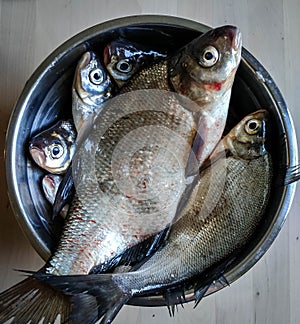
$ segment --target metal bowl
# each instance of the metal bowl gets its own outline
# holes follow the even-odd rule
[[[44,198],[41,187],[41,179],[44,174],[32,161],[28,154],[28,142],[31,137],[57,120],[71,117],[71,86],[75,67],[82,54],[89,49],[101,53],[106,43],[120,34],[132,41],[139,41],[158,49],[166,46],[168,50],[173,51],[209,29],[209,27],[194,21],[168,16],[147,16],[127,17],[110,21],[97,25],[78,34],[56,49],[37,69],[26,84],[12,114],[7,134],[6,153],[6,169],[8,188],[11,204],[21,227],[33,246],[43,259],[47,260],[51,254],[59,237],[62,224],[54,224],[49,221],[51,207]],[[297,145],[292,121],[281,93],[268,73],[263,67],[247,50],[243,49],[242,60],[236,76],[232,94],[228,123],[229,129],[247,114],[260,108],[266,109],[270,112],[272,127],[272,142],[268,145],[273,157],[275,174],[282,174],[280,165],[294,166],[297,162]],[[274,184],[264,220],[254,238],[245,248],[237,261],[225,275],[229,283],[235,281],[253,266],[267,250],[281,229],[288,213],[294,195],[295,185],[279,186]],[[162,295],[134,298],[131,304],[152,306],[165,305]],[[221,289],[217,284],[209,289],[208,294]],[[187,300],[192,300],[193,294],[187,291]]]

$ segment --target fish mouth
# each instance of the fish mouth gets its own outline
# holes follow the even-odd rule
[[[87,52],[84,53],[82,57],[81,62],[80,61],[79,65],[81,68],[87,65],[88,65],[88,64],[91,60],[92,56],[92,52],[87,51]]]
[[[49,182],[51,187],[55,187],[55,180],[51,174],[47,175],[43,178],[49,181],[47,182]]]
[[[112,50],[112,46],[113,45],[109,44],[105,47],[103,55],[103,61],[105,66],[109,64],[111,62],[110,57],[112,56],[113,48]]]
[[[92,51],[86,51],[82,56],[78,64],[77,71],[79,71],[81,70],[89,64],[90,64],[90,62],[96,59],[96,54]],[[78,72],[75,73],[78,74]]]
[[[226,31],[227,36],[231,39],[231,44],[232,48],[236,50],[236,51],[240,49],[242,44],[242,36],[241,32],[238,27],[232,26],[227,26],[227,33]]]
[[[38,165],[43,166],[46,158],[45,154],[42,149],[39,148],[35,146],[30,146],[30,152],[33,159]]]
[[[242,35],[239,29],[238,29],[232,41],[232,46],[235,50],[239,50],[241,48],[242,44]]]

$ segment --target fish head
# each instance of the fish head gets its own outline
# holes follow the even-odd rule
[[[113,78],[120,87],[124,85],[125,82],[131,78],[133,74],[137,71],[141,55],[141,51],[138,51],[134,45],[129,43],[122,39],[114,40],[107,45],[104,50],[104,63],[108,71]]]
[[[74,78],[73,87],[78,98],[85,104],[91,107],[96,107],[100,105],[108,99],[112,97],[114,93],[115,86],[111,79],[106,70],[95,53],[91,51],[88,51],[83,54],[78,64],[76,69]]]
[[[162,58],[166,56],[165,54],[152,50],[150,50],[141,44],[137,44],[121,38],[109,42],[104,50],[104,63],[108,71],[120,88],[138,71],[143,67],[143,65],[149,62],[152,62],[158,58]]]
[[[70,123],[65,121],[61,121],[52,127],[38,134],[31,139],[29,145],[29,151],[33,159],[37,165],[46,170],[52,173],[56,174],[60,174],[65,172],[69,165],[75,151],[75,147],[76,133],[74,130],[74,126]]]
[[[198,37],[178,51],[172,58],[169,65],[170,81],[176,92],[187,96],[191,99],[201,104],[209,103],[232,87],[235,74],[241,59],[242,41],[241,33],[237,27],[231,26],[223,26],[218,28],[213,29]]]
[[[259,110],[250,114],[245,117],[228,133],[224,139],[225,150],[233,155],[243,159],[251,159],[256,158],[262,156],[267,153],[265,146],[266,138],[266,125],[268,117],[268,112],[265,110]]]

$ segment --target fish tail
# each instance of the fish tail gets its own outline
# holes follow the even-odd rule
[[[92,299],[83,307],[81,302],[80,307],[73,307],[74,310],[71,315],[71,319],[77,319],[80,317],[85,318],[81,315],[84,307],[86,313],[88,314],[97,310],[97,314],[91,323],[94,323],[101,318],[100,324],[107,324],[111,323],[126,302],[131,298],[131,294],[126,294],[114,280],[114,276],[111,274],[99,274],[79,275],[57,276],[42,274],[37,274],[38,279],[63,292],[74,295],[73,299],[82,296],[88,296]],[[95,302],[90,302],[93,298]],[[95,308],[95,303],[97,304]]]
[[[26,323],[37,324],[43,319],[44,319],[43,323],[53,323],[59,314],[62,323],[67,321],[71,308],[69,297],[54,289],[45,283],[39,281],[33,277],[29,277],[0,294],[0,323],[4,323],[9,320],[13,319],[12,323]]]

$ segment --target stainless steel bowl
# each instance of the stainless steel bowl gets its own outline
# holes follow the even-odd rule
[[[35,134],[59,119],[71,117],[71,85],[76,64],[83,53],[91,48],[100,54],[107,42],[119,34],[133,41],[140,41],[156,48],[167,46],[170,51],[180,47],[200,34],[207,31],[209,27],[194,21],[168,16],[146,16],[127,17],[110,21],[97,25],[78,34],[56,49],[37,69],[26,84],[12,114],[7,134],[6,153],[6,169],[8,189],[12,207],[21,227],[35,249],[45,260],[49,258],[57,242],[62,224],[53,224],[49,222],[50,206],[45,200],[40,185],[43,172],[35,166],[28,154],[28,140]],[[232,126],[247,114],[259,108],[265,108],[270,112],[272,125],[272,141],[269,146],[274,162],[274,168],[277,180],[282,174],[280,165],[294,166],[297,162],[297,145],[292,121],[281,93],[268,73],[263,67],[247,50],[243,49],[242,61],[238,70],[232,94],[228,128]],[[267,250],[276,237],[283,225],[293,199],[295,185],[279,186],[274,183],[270,200],[263,222],[251,243],[247,245],[237,261],[225,275],[230,283],[236,280],[253,266]],[[137,305],[157,306],[165,304],[161,295],[135,298],[131,303]],[[217,284],[207,292],[211,293],[221,288]],[[187,291],[187,301],[193,298],[191,293]]]

